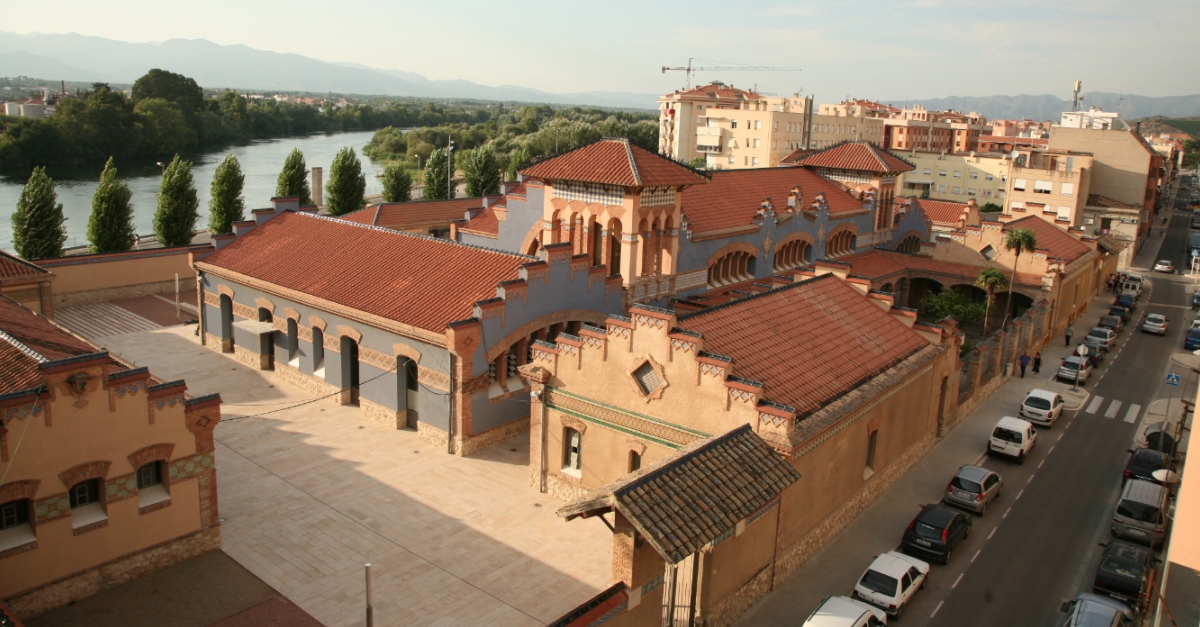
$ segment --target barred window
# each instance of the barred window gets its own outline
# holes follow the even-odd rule
[[[634,376],[644,394],[649,395],[663,385],[663,381],[660,375],[654,368],[650,362],[645,362],[634,371]]]

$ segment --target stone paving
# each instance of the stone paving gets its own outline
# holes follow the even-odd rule
[[[553,513],[561,502],[528,486],[528,438],[523,435],[464,459],[418,440],[415,432],[389,430],[361,416],[355,408],[339,406],[197,345],[193,324],[105,337],[99,342],[113,352],[165,379],[186,378],[190,394],[222,393],[224,422],[216,429],[218,477],[224,551],[327,626],[349,626],[363,623],[365,603],[363,563],[372,562],[376,625],[537,625],[553,620],[609,585],[611,573],[611,533],[601,521],[562,521]]]

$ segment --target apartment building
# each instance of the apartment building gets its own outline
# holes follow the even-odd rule
[[[949,110],[937,112],[928,110],[921,105],[902,108],[871,101],[855,99],[835,104],[821,104],[818,110],[818,114],[881,119],[885,122],[881,146],[891,150],[922,150],[930,152],[957,152],[978,150],[978,137],[991,131],[990,124],[984,116],[974,112],[965,114]]]
[[[945,153],[912,150],[898,154],[914,165],[915,169],[902,175],[899,195],[964,203],[974,200],[981,207],[989,203],[1003,206],[1006,193],[1006,187],[1011,159],[1005,154],[965,153]]]
[[[703,157],[706,170],[777,167],[783,159],[796,150],[825,148],[847,141],[866,141],[879,146],[883,141],[884,120],[838,114],[813,114],[812,96],[773,97],[714,83],[709,85],[665,95],[660,100],[660,153],[686,164]]]
[[[1006,199],[1002,221],[1033,215],[1065,228],[1081,226],[1084,220],[1084,209],[1090,189],[1093,167],[1093,158],[1090,154],[1061,150],[1025,150],[1017,152],[1011,163],[1009,179],[1006,186]]]

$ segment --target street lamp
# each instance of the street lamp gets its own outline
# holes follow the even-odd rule
[[[165,177],[165,166],[164,162],[158,161],[157,160],[156,165],[159,165],[162,170],[161,174]]]

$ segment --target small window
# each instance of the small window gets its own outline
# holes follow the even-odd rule
[[[985,173],[985,180],[990,181],[994,180],[994,175],[990,173]]]
[[[72,520],[72,528],[77,530],[86,527],[98,528],[108,517],[101,500],[100,479],[90,479],[73,485],[68,493]]]
[[[1027,183],[1026,179],[1020,178],[1016,178],[1013,182],[1013,187],[1014,191],[1026,191]]]
[[[990,260],[994,260],[998,254],[995,248],[989,244],[984,247],[980,252],[986,259]]]
[[[1065,182],[1060,184],[1060,194],[1065,196],[1069,196],[1074,194],[1074,184]]]
[[[324,347],[323,332],[321,329],[314,326],[312,330],[312,340],[313,370],[314,374],[322,374],[324,367]]]
[[[937,188],[938,192],[943,193],[945,192],[946,188],[944,185],[938,185]]]
[[[577,473],[581,472],[581,443],[582,437],[579,431],[567,427],[564,432],[564,445],[563,470],[570,471]]]
[[[962,176],[962,172],[957,170],[953,172],[953,177],[956,178],[961,178]]]
[[[868,443],[866,463],[866,469],[875,470],[875,461],[878,430],[874,430],[869,434]]]
[[[973,180],[978,180],[979,177],[977,172],[970,172],[970,179]]]
[[[161,485],[161,464],[158,462],[152,462],[140,467],[137,472],[137,486],[139,490],[147,488],[151,486]]]
[[[728,158],[728,162],[731,166],[735,164],[735,157],[731,154]]]
[[[945,170],[939,170],[939,176],[942,177],[946,177],[947,175],[947,171]]]
[[[952,189],[952,193],[957,194],[961,194],[961,188],[955,185]]]
[[[640,469],[641,465],[641,454],[635,451],[631,451],[629,459],[629,472],[634,472]]]
[[[755,130],[760,130],[761,128],[761,121],[757,120],[755,122]]]
[[[650,362],[645,362],[634,371],[633,375],[643,393],[649,395],[663,385],[663,380],[657,371]]]
[[[79,483],[72,487],[69,493],[69,502],[72,509],[79,508],[91,504],[99,502],[99,483],[97,479],[91,479]]]
[[[930,168],[924,168],[923,173],[925,175],[931,175],[932,172]]]
[[[29,499],[19,499],[21,500],[12,501],[5,503],[0,507],[0,530],[4,530],[29,523]]]
[[[137,480],[139,507],[146,507],[170,500],[170,494],[162,480],[163,462],[155,461],[142,466],[137,470]]]
[[[757,157],[753,157],[752,160],[752,165],[756,166],[759,165],[759,158]],[[756,142],[757,144],[757,139]]]
[[[731,119],[731,128],[734,129],[738,128],[738,121],[735,119]]]

